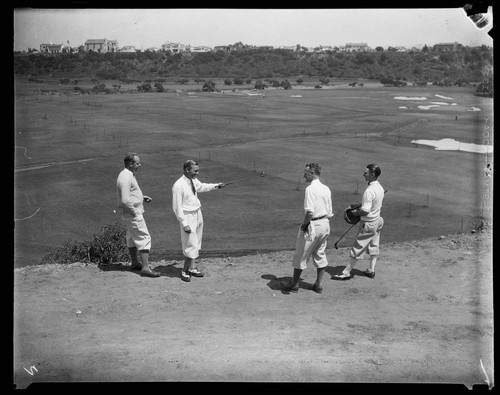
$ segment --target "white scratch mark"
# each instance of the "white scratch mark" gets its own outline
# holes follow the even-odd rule
[[[16,221],[20,221],[25,220],[31,218],[35,215],[37,214],[40,209],[39,207],[33,214],[27,217],[19,219],[13,219]]]
[[[480,364],[483,372],[486,378],[485,381],[489,388],[491,389],[491,385],[489,379],[489,378],[484,367],[481,358],[480,360]]]

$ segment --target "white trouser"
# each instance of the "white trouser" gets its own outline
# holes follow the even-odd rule
[[[181,223],[180,225],[181,239],[183,254],[186,258],[194,259],[199,256],[199,252],[201,248],[202,243],[203,227],[203,218],[202,214],[201,209],[194,211],[184,211],[185,220],[186,219],[191,230],[191,233],[185,233],[184,228]]]

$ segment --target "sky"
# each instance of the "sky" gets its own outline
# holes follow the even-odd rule
[[[462,8],[386,9],[166,9],[80,9],[76,8],[46,9],[13,8],[14,51],[24,51],[30,48],[39,49],[41,43],[68,43],[76,48],[88,39],[102,39],[117,40],[119,47],[130,45],[140,49],[158,47],[167,42],[179,42],[185,44],[210,46],[233,44],[239,42],[250,45],[295,46],[299,44],[306,47],[325,45],[339,46],[348,43],[367,43],[371,48],[394,46],[412,47],[447,42],[457,42],[469,46],[484,45],[493,46],[493,39],[487,33],[493,26],[492,7],[488,8],[489,25],[482,29],[477,28]]]

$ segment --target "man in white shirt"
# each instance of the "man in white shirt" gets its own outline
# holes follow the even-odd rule
[[[365,271],[365,275],[371,278],[375,278],[375,267],[379,254],[380,232],[384,225],[384,221],[380,214],[385,193],[383,188],[377,179],[381,173],[380,167],[375,164],[369,164],[366,168],[363,176],[368,183],[368,187],[363,194],[361,206],[352,211],[352,214],[360,217],[357,236],[350,251],[350,260],[348,264],[340,275],[335,275],[331,278],[341,280],[349,280],[351,277],[351,271],[359,259],[362,259],[367,252],[370,257],[370,268]]]
[[[183,166],[183,170],[184,174],[174,184],[172,188],[172,207],[180,225],[181,240],[183,252],[185,258],[183,270],[181,272],[181,279],[186,282],[190,281],[191,276],[203,278],[204,274],[194,267],[195,259],[199,256],[199,252],[201,248],[203,231],[203,218],[201,210],[201,203],[198,197],[198,192],[207,192],[224,187],[224,183],[209,184],[198,181],[199,166],[198,162],[191,160],[187,160]]]
[[[298,285],[301,273],[307,266],[308,260],[312,257],[313,264],[317,269],[317,277],[312,289],[315,293],[322,293],[322,280],[325,269],[328,264],[325,252],[327,244],[327,238],[330,232],[330,226],[329,219],[333,216],[331,194],[330,189],[325,185],[321,183],[320,178],[321,167],[316,163],[310,163],[305,165],[304,176],[306,182],[311,184],[305,189],[304,208],[304,218],[297,235],[296,248],[292,263],[294,269],[292,282],[281,282],[281,287],[284,291],[291,292],[298,292]]]
[[[117,196],[118,210],[121,215],[121,219],[127,227],[126,242],[132,261],[131,270],[141,270],[141,275],[149,277],[158,277],[161,275],[152,271],[149,266],[149,253],[151,246],[151,238],[143,216],[144,211],[143,202],[149,203],[152,199],[148,196],[144,196],[139,186],[134,173],[141,167],[140,158],[136,153],[130,153],[125,156],[124,161],[125,168],[120,173],[117,179]],[[138,249],[140,254],[142,264],[138,263],[137,253]]]

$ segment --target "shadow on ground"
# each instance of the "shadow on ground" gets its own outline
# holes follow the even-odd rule
[[[158,266],[152,269],[152,271],[158,273],[162,276],[173,278],[179,278],[182,269],[174,266],[177,263],[173,263],[168,265]],[[98,266],[101,271],[125,271],[141,276],[140,270],[133,270],[130,265],[124,265],[120,263],[116,263],[118,264],[98,265]]]

